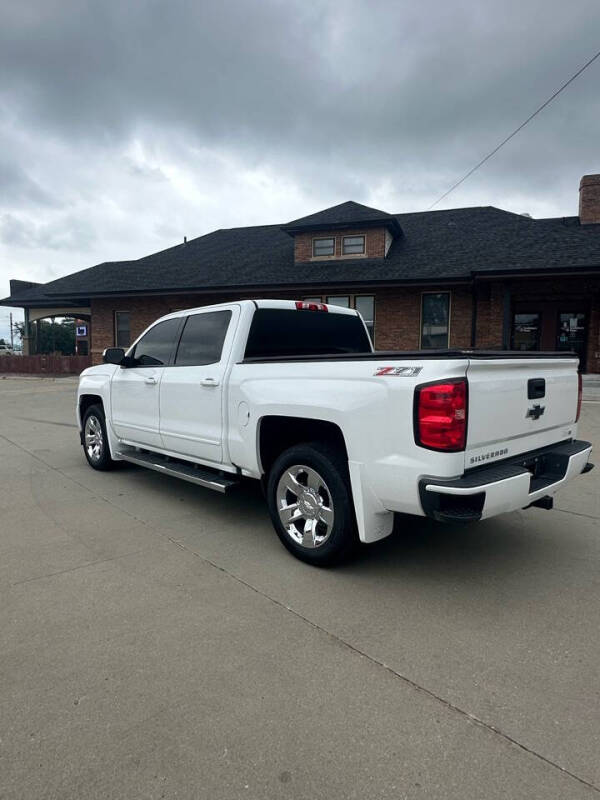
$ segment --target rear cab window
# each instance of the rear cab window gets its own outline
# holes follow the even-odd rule
[[[289,309],[257,308],[253,317],[245,351],[245,359],[258,358],[326,355],[351,353],[367,353],[372,351],[370,340],[361,318],[355,315],[326,312]]]

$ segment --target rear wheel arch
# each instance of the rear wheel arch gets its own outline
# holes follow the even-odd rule
[[[318,441],[338,450],[345,460],[348,461],[348,452],[343,432],[337,424],[326,420],[278,415],[269,415],[260,419],[258,429],[258,447],[259,465],[263,476],[267,475],[276,459],[285,451],[296,444]]]

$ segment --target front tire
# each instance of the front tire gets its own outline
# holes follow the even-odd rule
[[[339,450],[331,446],[314,442],[294,446],[283,452],[276,460],[270,470],[267,487],[267,499],[270,515],[277,534],[285,547],[298,558],[313,565],[324,566],[341,562],[352,552],[358,540],[353,504],[346,459]]]
[[[106,427],[105,416],[101,405],[92,405],[86,411],[83,420],[83,446],[85,455],[89,465],[94,469],[102,471],[113,469],[117,463],[111,458]]]

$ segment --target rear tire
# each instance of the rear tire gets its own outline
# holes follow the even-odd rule
[[[83,420],[83,443],[84,453],[89,465],[94,469],[102,471],[113,469],[118,463],[111,458],[106,427],[105,417],[103,409],[100,405],[92,405],[86,410]]]
[[[351,554],[358,542],[357,530],[346,458],[336,447],[315,442],[296,445],[283,452],[275,461],[269,473],[267,487],[267,501],[270,515],[277,534],[285,547],[299,559],[316,566],[326,566],[341,562]]]

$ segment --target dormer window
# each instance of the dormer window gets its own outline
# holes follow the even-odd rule
[[[353,202],[347,202],[291,222],[280,229],[294,239],[294,262],[298,264],[313,261],[327,261],[339,259],[362,261],[367,258],[372,259],[385,259],[394,240],[402,236],[402,230],[396,216]]]
[[[317,258],[320,257],[329,257],[335,255],[335,237],[328,237],[326,238],[319,238],[313,239],[313,257]]]
[[[357,236],[344,236],[342,242],[342,255],[360,255],[365,254],[365,235],[359,235]]]

